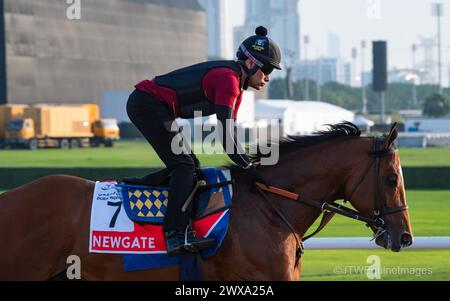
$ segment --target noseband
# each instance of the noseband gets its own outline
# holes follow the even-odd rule
[[[291,192],[271,186],[267,186],[257,182],[255,184],[257,189],[264,199],[268,202],[278,215],[294,234],[297,243],[296,262],[296,266],[303,251],[302,242],[312,237],[321,231],[331,219],[336,214],[364,222],[368,225],[374,226],[378,231],[375,238],[386,230],[386,224],[383,218],[385,216],[407,210],[408,206],[402,206],[388,209],[386,200],[381,198],[380,189],[381,180],[380,171],[380,162],[382,158],[392,154],[394,151],[391,144],[387,149],[383,147],[384,138],[380,137],[373,137],[372,151],[370,153],[373,159],[369,162],[360,179],[352,190],[348,197],[345,201],[350,200],[353,195],[365,179],[372,165],[374,164],[374,206],[373,217],[369,217],[363,216],[357,211],[334,202],[329,203],[316,201],[311,199],[304,195]],[[275,206],[272,203],[264,192],[264,191],[279,195],[292,200],[298,201],[307,205],[320,209],[323,214],[322,220],[318,228],[311,234],[300,240],[298,239],[294,229],[281,211]]]

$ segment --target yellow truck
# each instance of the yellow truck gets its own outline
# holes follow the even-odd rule
[[[23,111],[23,116],[18,118],[11,118],[7,123],[5,133],[5,145],[11,147],[25,147],[30,149],[34,149],[48,147],[58,147],[62,149],[84,147],[97,147],[103,144],[107,147],[112,147],[115,141],[119,139],[119,128],[115,119],[100,119],[99,114],[99,107],[94,104],[68,105],[50,105],[42,104],[25,107]]]
[[[2,148],[5,144],[5,136],[7,123],[12,119],[14,119],[22,117],[23,115],[24,110],[27,106],[28,105],[16,104],[7,104],[5,105],[0,105],[0,148]]]

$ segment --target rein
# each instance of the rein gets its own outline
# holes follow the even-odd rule
[[[380,177],[380,159],[392,153],[393,151],[392,147],[384,148],[380,148],[383,144],[383,139],[379,137],[373,137],[373,146],[370,154],[374,160],[369,162],[361,178],[352,190],[349,196],[345,201],[349,200],[360,186],[365,179],[371,166],[375,164],[374,173],[375,173],[374,194],[374,205],[373,218],[363,216],[357,211],[339,204],[334,201],[330,203],[317,201],[305,196],[275,187],[257,182],[255,184],[258,191],[262,196],[270,205],[292,232],[297,242],[296,257],[296,267],[303,252],[303,246],[302,242],[312,237],[321,231],[325,227],[335,214],[341,215],[352,219],[364,222],[368,225],[373,225],[378,231],[374,238],[384,233],[386,226],[382,216],[400,212],[408,209],[407,205],[393,208],[387,208],[386,200],[381,200],[379,191]],[[323,214],[321,222],[317,229],[311,234],[301,239],[299,239],[293,227],[283,214],[270,200],[264,192],[269,192],[291,200],[300,202],[309,206],[320,209]]]

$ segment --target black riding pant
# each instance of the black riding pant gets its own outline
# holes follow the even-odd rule
[[[143,135],[155,150],[159,157],[171,172],[168,206],[163,226],[164,231],[176,230],[180,231],[184,231],[189,222],[192,206],[184,213],[181,212],[181,207],[193,188],[195,171],[195,164],[193,158],[189,153],[175,154],[171,148],[172,141],[177,134],[180,135],[177,130],[171,131],[171,125],[174,120],[170,113],[168,106],[164,103],[157,99],[151,94],[136,89],[130,96],[127,103],[127,113],[131,121]]]

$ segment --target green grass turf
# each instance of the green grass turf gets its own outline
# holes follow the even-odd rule
[[[0,150],[0,166],[3,167],[141,167],[143,166],[156,167],[162,166],[162,163],[147,142],[143,140],[136,141],[120,141],[112,148],[88,148],[71,150],[49,149],[40,149],[35,151],[23,150]],[[418,148],[414,149],[400,149],[400,153],[402,166],[450,166],[450,148],[431,148],[421,149]],[[227,156],[223,153],[215,154],[204,154],[196,152],[203,166],[219,166],[230,162]]]
[[[62,150],[60,149],[40,149],[35,151],[25,150],[0,150],[0,166],[3,167],[158,167],[163,166],[162,162],[147,142],[143,140],[138,141],[121,141],[111,148],[99,147],[101,148],[89,148]],[[198,157],[203,166],[217,166],[224,165],[231,162],[225,154],[199,154]]]
[[[450,148],[401,148],[399,150],[401,161],[402,166],[418,167],[423,166],[443,166],[450,167]]]
[[[386,250],[381,249],[379,250],[306,250],[303,256],[302,273],[301,280],[308,281],[341,281],[345,280],[364,281],[383,281],[390,280],[427,281],[431,280],[450,281],[450,252],[447,250],[406,250],[396,253]],[[367,275],[367,268],[375,262],[373,261],[366,262],[371,255],[379,256],[380,272],[381,279],[369,279]]]
[[[381,280],[416,280],[420,281],[429,280],[450,280],[450,250],[406,250],[396,253],[379,248],[381,250],[306,250],[303,259],[302,280],[369,280],[363,268],[370,266],[366,261],[369,255],[376,255],[380,257],[382,268],[386,268],[385,273],[381,275]],[[410,208],[411,225],[415,236],[450,236],[450,190],[408,190],[407,195],[407,201]],[[371,235],[371,231],[362,223],[339,216],[336,216],[329,224],[317,237],[367,237]]]

